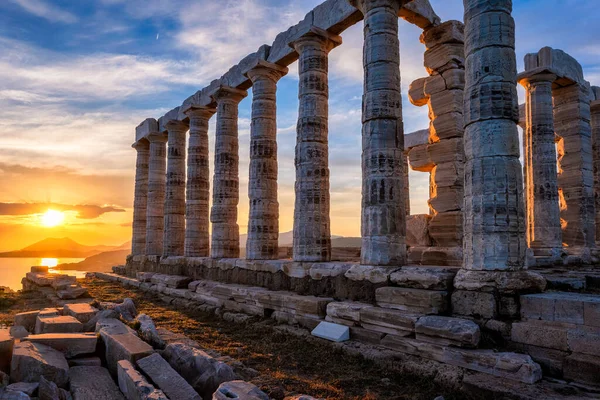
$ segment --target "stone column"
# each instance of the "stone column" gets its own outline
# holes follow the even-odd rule
[[[164,241],[163,256],[183,256],[184,252],[185,228],[185,201],[186,167],[185,163],[186,153],[186,133],[188,129],[188,125],[180,121],[170,121],[165,125],[168,132],[168,151],[166,179]]]
[[[351,4],[358,8],[364,16],[364,46],[363,50],[364,78],[362,145],[362,171],[363,175],[361,229],[362,241],[361,264],[387,266],[402,266],[406,260],[405,232],[406,234],[405,167],[403,158],[404,144],[400,82],[400,55],[398,33],[398,12],[403,2],[398,0],[350,0]]]
[[[239,154],[238,131],[238,106],[240,101],[247,96],[247,92],[230,87],[222,86],[212,95],[217,103],[217,117],[213,187],[213,203],[211,212],[212,232],[211,258],[239,258],[239,227],[237,223],[237,208],[239,201]]]
[[[250,202],[249,211],[248,236],[246,246],[246,258],[252,260],[278,259],[279,213],[277,186],[278,169],[277,155],[276,93],[278,80],[288,72],[287,68],[262,61],[245,74],[252,80],[253,87],[250,157],[250,169],[248,193]]]
[[[132,248],[132,255],[141,255],[145,254],[146,240],[147,211],[148,191],[149,159],[150,153],[150,144],[146,139],[142,139],[133,144],[133,148],[137,151],[134,198]]]
[[[552,85],[557,75],[546,73],[529,76],[523,74],[519,76],[519,82],[526,88],[526,129],[524,135],[525,178],[527,229],[527,238],[529,246],[534,252],[534,256],[547,257],[554,259],[559,258],[562,252],[562,234],[561,229],[557,170],[557,159],[553,111]]]
[[[147,210],[146,241],[146,255],[151,255],[160,256],[163,252],[164,207],[165,203],[166,173],[166,150],[167,136],[162,133],[156,132],[150,134],[148,138],[150,145]]]
[[[511,15],[512,0],[464,0],[465,14],[465,39],[466,73],[464,114],[465,118],[464,146],[466,159],[465,172],[464,228],[464,268],[472,270],[518,270],[525,267],[525,257],[527,246],[525,234],[526,225],[524,208],[522,167],[519,160],[520,155],[517,125],[519,118],[518,102],[516,86],[516,67],[514,21]]]
[[[186,113],[190,120],[186,194],[186,212],[185,249],[184,256],[189,257],[208,257],[210,253],[209,216],[210,186],[209,155],[209,146],[208,131],[210,118],[216,113],[216,109],[211,107],[192,107]]]
[[[594,182],[594,190],[596,210],[596,242],[600,241],[600,87],[592,87],[593,97],[592,95],[591,110],[591,122],[593,146]]]
[[[293,260],[298,261],[314,262],[331,260],[330,206],[328,152],[328,53],[343,41],[340,37],[313,26],[309,32],[290,44],[299,54],[299,109],[295,158],[296,173],[293,242]]]

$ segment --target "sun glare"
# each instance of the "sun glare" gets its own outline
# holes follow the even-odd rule
[[[58,259],[56,258],[43,258],[40,263],[41,266],[46,266],[50,268],[53,268],[57,266],[58,264]]]
[[[63,222],[65,217],[64,213],[59,211],[53,210],[48,210],[47,212],[42,215],[41,220],[42,225],[46,227],[54,227],[59,225]]]

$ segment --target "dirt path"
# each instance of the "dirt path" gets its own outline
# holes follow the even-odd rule
[[[433,379],[412,376],[388,370],[358,356],[350,356],[324,342],[306,339],[275,329],[269,322],[249,324],[235,324],[201,312],[179,310],[162,302],[157,298],[139,291],[125,289],[119,285],[96,280],[84,282],[93,297],[101,301],[118,301],[130,296],[135,302],[139,312],[149,314],[158,326],[186,335],[199,343],[202,347],[214,350],[243,362],[246,366],[256,370],[261,374],[251,381],[276,400],[291,394],[308,394],[317,398],[336,399],[416,399],[431,400],[443,394],[445,400],[470,398],[433,383]],[[10,322],[13,314],[26,309],[41,308],[38,301],[27,294],[28,299],[17,296],[16,304],[9,308],[0,306],[0,324]]]

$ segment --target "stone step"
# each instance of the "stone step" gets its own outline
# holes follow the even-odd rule
[[[522,344],[530,345],[567,352],[581,353],[596,356],[600,356],[600,328],[570,324],[559,324],[552,322],[531,320],[517,323],[513,323],[511,333],[511,341]]]
[[[83,303],[77,304],[68,304],[64,306],[63,314],[69,316],[76,318],[80,322],[84,324],[86,323],[94,317],[99,310],[95,308],[89,304]]]
[[[71,316],[59,316],[45,317],[40,313],[36,319],[35,334],[54,333],[77,333],[83,331],[83,324],[73,317]]]
[[[125,400],[106,368],[99,367],[79,366],[71,368],[69,372],[70,380],[70,390],[74,400]]]
[[[381,287],[376,290],[376,302],[381,307],[426,314],[439,314],[445,312],[448,308],[448,293],[445,291],[438,291],[397,287]]]
[[[17,382],[39,382],[40,376],[55,383],[60,387],[66,387],[69,380],[69,367],[66,359],[63,353],[44,345],[25,341],[14,345],[11,367],[11,380]]]
[[[360,324],[365,330],[401,336],[411,335],[414,331],[415,323],[422,314],[413,313],[397,310],[371,306],[360,309]]]
[[[97,342],[97,338],[96,334],[75,333],[76,334],[66,333],[61,333],[53,334],[47,334],[31,335],[24,339],[31,342],[46,345],[63,353],[67,358],[71,358],[82,355],[93,354],[96,350]]]
[[[600,327],[600,295],[585,294],[565,292],[545,292],[547,293],[524,295],[520,297],[521,307],[521,318],[529,320],[539,320],[590,326],[596,327]]]
[[[200,396],[189,383],[170,366],[168,362],[159,355],[155,353],[147,357],[137,360],[137,365],[151,381],[167,395],[170,400],[202,400]]]

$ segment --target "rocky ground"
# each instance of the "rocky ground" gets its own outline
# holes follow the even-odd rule
[[[248,375],[245,379],[259,387],[274,399],[282,399],[286,396],[302,393],[311,395],[317,398],[341,399],[432,399],[442,395],[446,399],[465,399],[474,398],[451,388],[444,388],[433,382],[432,377],[420,377],[404,374],[391,367],[387,368],[358,356],[347,355],[329,344],[306,336],[300,336],[290,328],[273,325],[273,321],[230,322],[196,310],[184,310],[162,303],[160,299],[142,292],[123,288],[119,285],[88,278],[84,283],[91,297],[104,302],[119,302],[128,297],[134,299],[138,312],[149,315],[158,327],[166,328],[176,333],[182,333],[199,343],[203,348],[218,352],[242,362]],[[0,324],[11,325],[15,314],[23,311],[43,308],[50,306],[47,299],[38,292],[25,293],[0,293]]]

